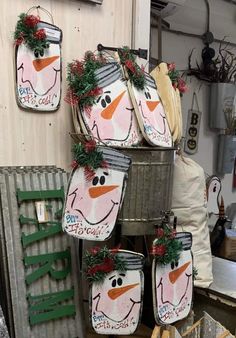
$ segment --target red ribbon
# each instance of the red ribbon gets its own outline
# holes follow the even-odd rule
[[[112,258],[106,257],[103,262],[103,263],[96,265],[89,269],[87,273],[90,275],[93,275],[97,273],[98,272],[103,272],[108,273],[114,270],[115,266],[114,262]]]

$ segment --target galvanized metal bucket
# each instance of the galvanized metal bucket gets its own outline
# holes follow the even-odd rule
[[[217,169],[217,173],[220,175],[228,174],[232,173],[236,154],[236,136],[234,135],[230,135],[220,134],[219,137],[218,150]]]
[[[211,85],[210,104],[210,113],[209,124],[210,128],[217,129],[227,129],[227,120],[226,116],[230,111],[233,113],[232,109],[234,109],[234,102],[236,94],[236,85],[231,83],[214,83]]]
[[[131,236],[136,235],[154,234],[155,226],[160,220],[160,215],[162,210],[170,210],[171,206],[173,175],[173,165],[175,148],[145,147],[140,147],[138,148],[127,148],[121,151],[132,158],[132,164],[129,172],[128,181],[122,208],[118,216],[118,221],[122,226],[122,234]]]

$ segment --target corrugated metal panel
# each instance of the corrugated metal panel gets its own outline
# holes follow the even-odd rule
[[[29,233],[36,231],[34,226],[25,224],[21,227],[19,221],[19,215],[21,214],[27,217],[35,218],[35,209],[34,202],[30,201],[19,206],[17,203],[16,193],[17,189],[25,191],[44,190],[51,190],[60,189],[63,185],[66,191],[68,175],[60,169],[52,168],[48,171],[48,167],[23,168],[1,168],[0,173],[1,208],[0,229],[2,252],[2,269],[4,272],[4,282],[6,290],[7,308],[11,330],[11,337],[24,338],[58,337],[65,338],[85,337],[85,330],[81,304],[82,302],[79,267],[77,265],[76,253],[78,249],[73,243],[70,237],[62,233],[38,241],[23,249],[21,242],[21,238],[22,232]],[[76,309],[76,317],[66,317],[46,322],[32,326],[29,325],[29,316],[27,298],[27,294],[38,295],[56,292],[71,289],[73,286],[75,293],[74,302]],[[60,280],[56,280],[52,278],[47,274],[27,286],[25,282],[26,275],[33,271],[31,267],[26,269],[23,262],[23,257],[66,250],[69,246],[71,249],[72,269],[70,274],[64,279]],[[62,207],[62,202],[52,198],[50,202],[53,212]],[[62,262],[57,262],[55,269],[59,269],[63,267]]]
[[[60,168],[58,168],[55,166],[0,166],[0,174],[9,173],[9,174],[16,173],[22,174],[27,173],[35,173],[48,172],[52,173],[53,172],[57,173],[60,172],[65,173],[65,170]]]
[[[138,235],[153,234],[155,233],[155,229],[154,225],[160,221],[161,217],[161,210],[166,211],[171,209],[172,186],[173,178],[173,171],[174,149],[156,148],[133,148],[122,150],[122,152],[132,158],[132,164],[128,176],[128,181],[122,208],[117,219],[122,226],[122,233],[125,235]]]

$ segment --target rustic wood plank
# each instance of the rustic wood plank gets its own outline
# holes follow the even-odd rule
[[[63,70],[61,104],[58,111],[54,113],[37,113],[21,110],[17,105],[14,93],[15,70],[11,61],[14,57],[13,42],[13,35],[18,15],[26,11],[32,6],[36,6],[40,3],[35,0],[15,1],[1,0],[1,16],[8,19],[0,22],[1,39],[0,44],[2,63],[8,66],[1,68],[1,78],[5,88],[0,93],[0,106],[2,123],[0,125],[0,165],[42,165],[55,164],[68,170],[71,162],[71,139],[68,134],[72,129],[72,119],[69,105],[64,100],[66,89],[66,64],[77,58],[81,58],[86,50],[94,51],[99,43],[110,46],[118,46],[131,45],[132,25],[132,6],[133,0],[104,0],[102,6],[80,1],[56,0],[41,1],[40,4],[53,15],[55,25],[59,26],[63,30],[62,53]],[[48,21],[48,17],[40,12],[42,20]]]

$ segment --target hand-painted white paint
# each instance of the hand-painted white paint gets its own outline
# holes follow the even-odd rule
[[[0,166],[7,165],[49,165],[54,164],[69,170],[71,159],[71,139],[69,134],[72,130],[70,107],[64,100],[66,89],[66,67],[68,62],[83,56],[86,50],[95,51],[98,43],[113,46],[131,45],[132,25],[132,8],[133,0],[104,0],[102,6],[73,0],[27,0],[23,1],[1,0],[1,7],[2,20],[0,22],[1,37],[0,41],[1,59],[1,66],[0,117]],[[63,32],[62,53],[63,66],[62,91],[62,96],[60,109],[54,113],[26,112],[18,107],[15,97],[15,75],[13,63],[14,52],[13,47],[13,34],[19,14],[27,11],[30,7],[41,5],[53,15],[55,25],[61,28]],[[40,13],[42,20],[48,21],[48,17]]]

